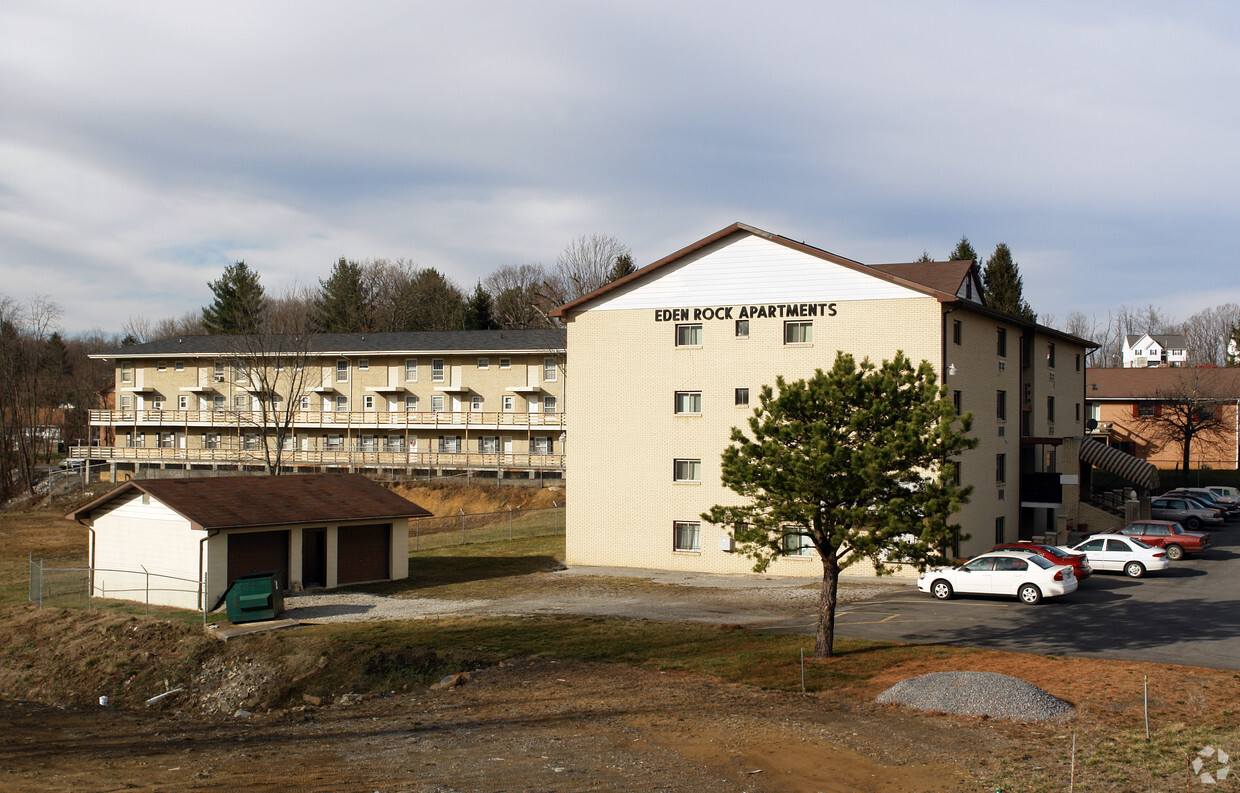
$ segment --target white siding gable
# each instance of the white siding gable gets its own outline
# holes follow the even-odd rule
[[[924,298],[925,294],[879,278],[787,247],[757,236],[749,235],[707,247],[657,271],[650,277],[618,289],[583,308],[587,310],[624,310],[683,306],[728,305],[795,301],[802,302]]]

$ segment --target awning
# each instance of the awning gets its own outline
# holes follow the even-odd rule
[[[1092,438],[1084,438],[1080,447],[1080,459],[1084,462],[1107,471],[1137,485],[1151,490],[1158,487],[1158,470],[1154,465],[1113,447],[1108,446]]]

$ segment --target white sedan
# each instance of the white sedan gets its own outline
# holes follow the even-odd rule
[[[1044,597],[1065,595],[1077,590],[1078,582],[1071,567],[1056,565],[1039,555],[1005,552],[993,552],[980,555],[958,567],[934,569],[923,573],[918,577],[918,589],[940,599],[949,599],[954,593],[1016,596],[1026,604],[1037,604]]]
[[[1146,544],[1134,538],[1116,534],[1096,534],[1071,549],[1079,553],[1085,553],[1092,568],[1098,570],[1122,571],[1130,577],[1139,578],[1149,571],[1158,571],[1167,569],[1171,566],[1165,551]]]

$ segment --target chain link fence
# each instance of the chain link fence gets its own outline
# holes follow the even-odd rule
[[[124,600],[143,604],[148,614],[152,595],[163,596],[170,592],[178,593],[202,603],[202,583],[198,580],[149,571],[143,567],[123,569],[90,567],[86,552],[37,559],[30,556],[29,599],[39,607],[92,608],[96,599]]]
[[[410,523],[410,551],[419,551],[464,544],[510,540],[543,536],[562,536],[564,532],[564,505],[558,504],[553,507],[480,513],[461,513],[457,515],[413,519]]]

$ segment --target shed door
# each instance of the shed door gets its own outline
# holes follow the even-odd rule
[[[338,531],[337,554],[337,584],[344,584],[388,579],[390,575],[391,524],[377,524],[373,525],[340,527]]]
[[[237,577],[253,572],[273,569],[280,571],[281,588],[287,587],[288,579],[287,570],[289,554],[289,531],[277,531],[250,533],[229,533],[228,538],[228,579],[230,585]]]

